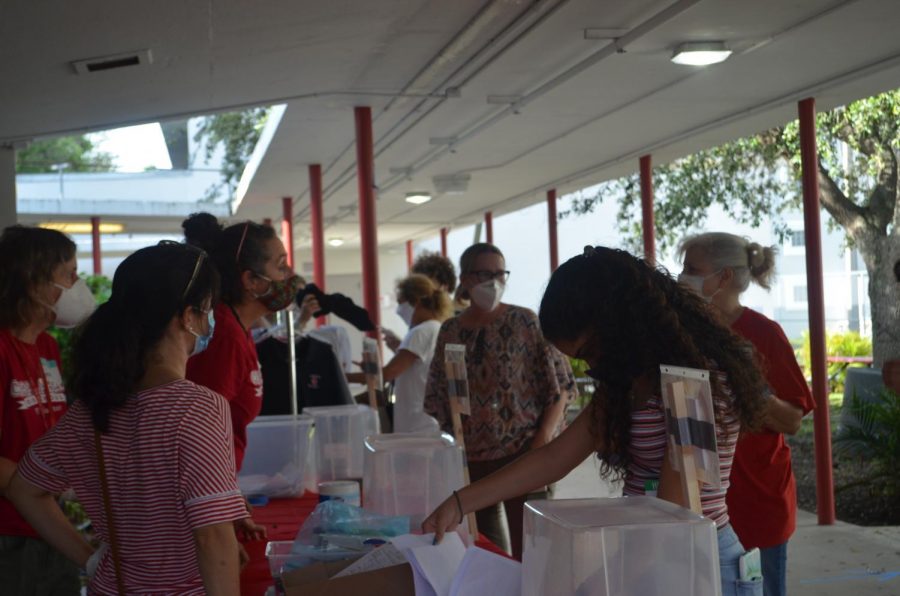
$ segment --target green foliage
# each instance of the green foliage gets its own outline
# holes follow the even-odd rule
[[[900,395],[889,390],[885,389],[878,400],[873,401],[861,400],[855,394],[847,407],[856,423],[843,426],[834,439],[835,453],[856,457],[868,463],[872,471],[862,482],[870,485],[888,494],[900,494]],[[837,489],[850,488],[845,486]]]
[[[575,378],[583,378],[587,377],[587,371],[589,367],[588,363],[583,360],[578,359],[574,358],[568,358]]]
[[[51,327],[48,332],[57,342],[59,346],[60,352],[62,371],[67,375],[70,369],[73,340],[75,329],[63,329],[55,327]],[[82,274],[81,276],[85,281],[92,293],[98,305],[105,303],[110,297],[112,289],[112,282],[108,277],[101,275],[86,275]]]
[[[248,110],[211,115],[204,118],[194,138],[195,142],[205,142],[205,155],[208,160],[220,146],[224,148],[224,157],[221,170],[223,182],[213,185],[207,192],[208,201],[219,195],[224,188],[230,196],[235,190],[246,165],[257,143],[269,113],[269,108],[253,108]]]
[[[873,348],[871,340],[854,331],[843,333],[826,333],[826,356],[856,357],[872,356]],[[829,379],[832,379],[832,392],[843,394],[847,365],[839,363],[830,363],[827,370]],[[799,356],[799,360],[807,378],[811,377],[810,358],[810,341],[808,332],[803,332],[802,345]],[[856,367],[865,366],[862,364],[849,364]]]
[[[111,154],[97,151],[95,143],[86,135],[53,138],[35,141],[26,148],[17,151],[16,172],[24,174],[31,173],[47,173],[55,171],[50,167],[56,164],[67,163],[66,172],[106,172],[114,169],[113,158]]]

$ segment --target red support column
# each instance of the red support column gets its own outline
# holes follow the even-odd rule
[[[558,240],[558,234],[557,225],[558,221],[557,214],[557,194],[555,189],[551,189],[547,191],[548,220],[549,240],[550,266],[551,274],[559,267]]]
[[[325,255],[324,242],[323,207],[322,176],[321,164],[313,164],[308,167],[310,194],[311,247],[313,262],[313,281],[322,291],[326,291]],[[318,328],[326,323],[326,317],[317,317],[316,323]]]
[[[289,267],[294,268],[293,221],[293,205],[291,197],[284,197],[282,200],[283,213],[282,224],[282,237],[287,254],[287,263]]]
[[[100,217],[91,217],[92,243],[93,271],[93,275],[102,275],[102,260],[100,230]]]
[[[359,196],[359,219],[360,223],[364,304],[375,327],[380,327],[379,278],[378,265],[375,189],[373,143],[371,107],[355,107],[355,116],[358,188]],[[380,341],[378,331],[367,333],[372,337]]]
[[[835,520],[832,462],[832,452],[827,378],[823,272],[822,259],[820,209],[819,197],[815,99],[810,98],[800,101],[798,105],[802,170],[802,180],[807,278],[809,324],[813,396],[816,404],[814,419],[817,507],[819,525],[832,525]]]
[[[440,229],[441,254],[445,259],[448,255],[448,243],[447,245],[448,228],[445,227]]]
[[[492,212],[489,211],[484,214],[484,220],[486,235],[486,242],[489,244],[494,244],[493,233],[493,219]]]
[[[652,174],[652,160],[650,155],[645,155],[640,158],[640,176],[641,190],[642,222],[644,257],[647,262],[655,266],[655,247],[654,196]]]
[[[408,271],[411,273],[414,261],[414,248],[412,240],[406,240],[406,255],[407,259]]]

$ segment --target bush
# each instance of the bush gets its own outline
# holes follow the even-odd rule
[[[835,453],[856,457],[870,465],[872,473],[852,485],[881,483],[880,491],[889,494],[900,494],[900,395],[885,388],[878,400],[868,401],[853,395],[847,407],[854,423],[842,426],[834,440]],[[851,487],[845,484],[840,490]],[[873,489],[879,490],[876,484]]]
[[[826,333],[826,356],[857,357],[872,356],[872,339],[861,336],[858,332],[851,331],[844,333]],[[847,365],[839,363],[829,363],[827,371],[828,376],[832,381],[831,393],[843,393],[846,374]],[[807,379],[811,378],[810,358],[810,347],[809,332],[804,332],[802,339],[802,347],[798,356],[799,361]],[[851,364],[848,366],[865,366],[861,364]]]

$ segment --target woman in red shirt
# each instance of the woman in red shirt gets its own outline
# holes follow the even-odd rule
[[[7,488],[26,449],[55,425],[66,409],[66,396],[62,380],[59,349],[56,342],[45,330],[52,325],[73,326],[90,313],[94,305],[93,295],[76,273],[76,245],[61,232],[39,228],[13,226],[5,229],[0,239],[0,586],[11,593],[25,595],[37,593],[79,594],[78,569],[38,537],[38,533],[16,510],[6,496]]]
[[[729,233],[706,233],[688,238],[681,244],[684,268],[679,280],[713,306],[725,324],[752,343],[758,353],[769,387],[764,430],[745,434],[738,443],[731,476],[731,486],[727,494],[728,509],[736,532],[745,548],[757,547],[761,550],[765,596],[780,596],[786,593],[786,564],[787,542],[795,529],[796,507],[796,487],[791,465],[790,450],[783,433],[794,434],[799,430],[802,418],[815,407],[804,376],[797,363],[793,349],[778,323],[741,304],[740,297],[752,281],[768,290],[774,274],[774,250]]]

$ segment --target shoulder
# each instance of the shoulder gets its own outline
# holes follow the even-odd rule
[[[539,327],[539,320],[537,314],[533,311],[524,307],[513,305],[508,305],[507,310],[503,317],[504,321],[530,327]]]

